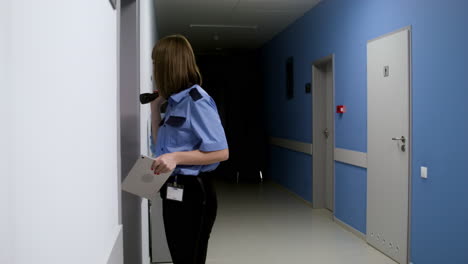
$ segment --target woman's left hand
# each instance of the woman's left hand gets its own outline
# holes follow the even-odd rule
[[[151,170],[153,170],[155,174],[166,173],[171,171],[174,170],[177,165],[177,162],[175,158],[175,153],[168,153],[160,156],[154,160],[152,166],[151,165]]]

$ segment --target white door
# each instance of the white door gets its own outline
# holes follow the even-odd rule
[[[368,101],[368,166],[367,189],[367,242],[400,263],[407,263],[409,174],[410,112],[410,29],[405,29],[369,42],[367,47]]]
[[[316,62],[313,66],[313,92],[312,96],[313,100],[313,188],[313,202],[314,208],[324,208],[334,211],[334,176],[334,115],[333,98],[334,94],[333,73],[333,57],[331,56]]]

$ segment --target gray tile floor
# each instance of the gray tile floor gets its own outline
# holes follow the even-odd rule
[[[207,264],[273,264],[277,263],[286,264],[306,263],[337,264],[347,263],[358,264],[394,264],[395,262],[368,245],[362,240],[342,228],[333,221],[329,212],[325,210],[314,210],[302,201],[280,187],[272,183],[254,184],[240,184],[217,182],[217,188],[219,201],[218,216],[211,236],[207,260]]]

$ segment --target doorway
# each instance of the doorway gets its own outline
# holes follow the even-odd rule
[[[312,137],[313,141],[313,154],[312,161],[313,163],[312,176],[313,189],[312,194],[313,208],[324,208],[334,212],[334,150],[335,146],[334,111],[334,56],[331,55],[313,63],[312,68],[312,99],[313,133]]]
[[[400,263],[408,263],[408,248],[410,172],[409,170],[411,145],[410,130],[410,100],[411,96],[410,81],[411,64],[410,59],[410,29],[406,28],[368,42],[367,46],[368,118],[368,165],[367,188],[367,242]]]

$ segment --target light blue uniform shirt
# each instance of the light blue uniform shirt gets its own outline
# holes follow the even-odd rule
[[[151,150],[156,157],[160,156],[167,153],[197,150],[208,152],[222,150],[228,148],[226,137],[214,100],[198,85],[195,85],[169,97],[168,104],[164,118],[160,124],[156,144],[151,144]],[[197,175],[201,172],[211,171],[217,168],[219,163],[208,165],[178,165],[172,175]]]

